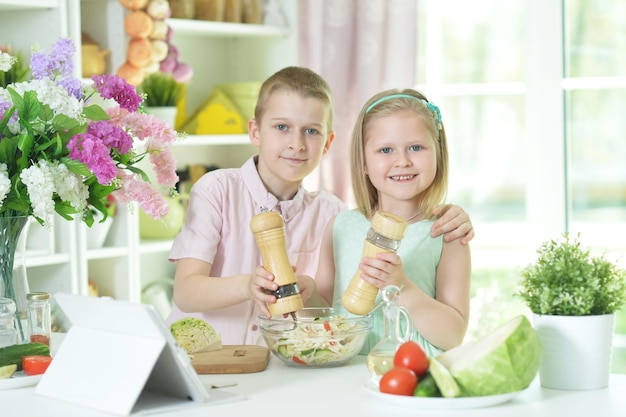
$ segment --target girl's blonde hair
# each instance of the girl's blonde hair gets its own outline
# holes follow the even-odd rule
[[[267,106],[267,102],[274,93],[281,91],[289,91],[294,92],[305,98],[311,97],[318,99],[326,105],[328,110],[327,131],[331,133],[333,124],[333,102],[331,89],[325,80],[318,74],[308,68],[292,66],[284,68],[275,73],[265,80],[261,87],[255,109],[255,118],[259,123]]]
[[[394,89],[382,92],[374,96],[365,104],[360,112],[353,131],[351,146],[351,171],[352,185],[358,210],[362,212],[367,218],[371,218],[378,205],[378,192],[365,173],[365,159],[364,152],[365,144],[364,133],[370,122],[377,118],[389,116],[404,111],[412,111],[423,120],[428,129],[435,144],[436,159],[437,163],[435,177],[432,184],[420,195],[419,209],[425,218],[431,218],[434,208],[443,202],[447,194],[448,178],[448,154],[446,136],[438,107],[428,101],[422,93],[411,89],[398,90]]]

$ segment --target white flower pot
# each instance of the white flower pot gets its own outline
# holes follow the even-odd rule
[[[177,107],[173,106],[165,106],[163,107],[145,107],[146,112],[152,114],[156,116],[164,122],[168,124],[172,129],[175,129],[175,125],[177,113]]]
[[[107,237],[113,222],[113,218],[109,217],[101,224],[102,214],[98,212],[94,216],[94,222],[90,229],[89,227],[86,232],[87,246],[88,249],[97,249],[102,248]]]
[[[566,390],[593,390],[608,387],[611,363],[612,344],[614,332],[615,314],[588,316],[554,316],[533,314],[533,325],[538,334],[543,346],[543,350],[539,372],[541,386],[546,388]]]

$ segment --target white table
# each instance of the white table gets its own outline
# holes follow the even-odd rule
[[[612,374],[609,388],[591,391],[560,391],[541,388],[537,379],[529,388],[509,402],[491,407],[465,410],[426,411],[406,408],[385,402],[365,390],[362,386],[369,376],[363,357],[359,356],[345,366],[325,369],[307,369],[288,367],[272,356],[267,370],[258,373],[229,375],[204,375],[200,378],[208,385],[225,385],[236,382],[236,386],[210,390],[215,396],[214,401],[198,406],[186,407],[158,415],[171,416],[201,417],[214,416],[271,416],[287,415],[295,417],[348,416],[414,416],[547,417],[559,416],[578,417],[626,417],[626,375]],[[54,417],[98,417],[111,415],[83,407],[36,395],[33,387],[0,391],[0,416]]]

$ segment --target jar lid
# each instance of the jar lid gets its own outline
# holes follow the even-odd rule
[[[29,300],[45,300],[49,299],[49,294],[46,292],[31,292],[33,293],[28,293],[26,297],[28,301]]]

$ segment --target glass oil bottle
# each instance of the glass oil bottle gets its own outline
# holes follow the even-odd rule
[[[391,285],[386,287],[381,291],[382,301],[376,308],[382,307],[383,311],[383,315],[384,333],[382,338],[370,351],[366,360],[367,367],[372,377],[379,378],[394,366],[393,362],[396,351],[404,342],[410,340],[413,327],[412,321],[408,312],[405,308],[398,305],[400,297],[400,289],[396,286]],[[406,326],[401,330],[401,317],[404,316]]]

